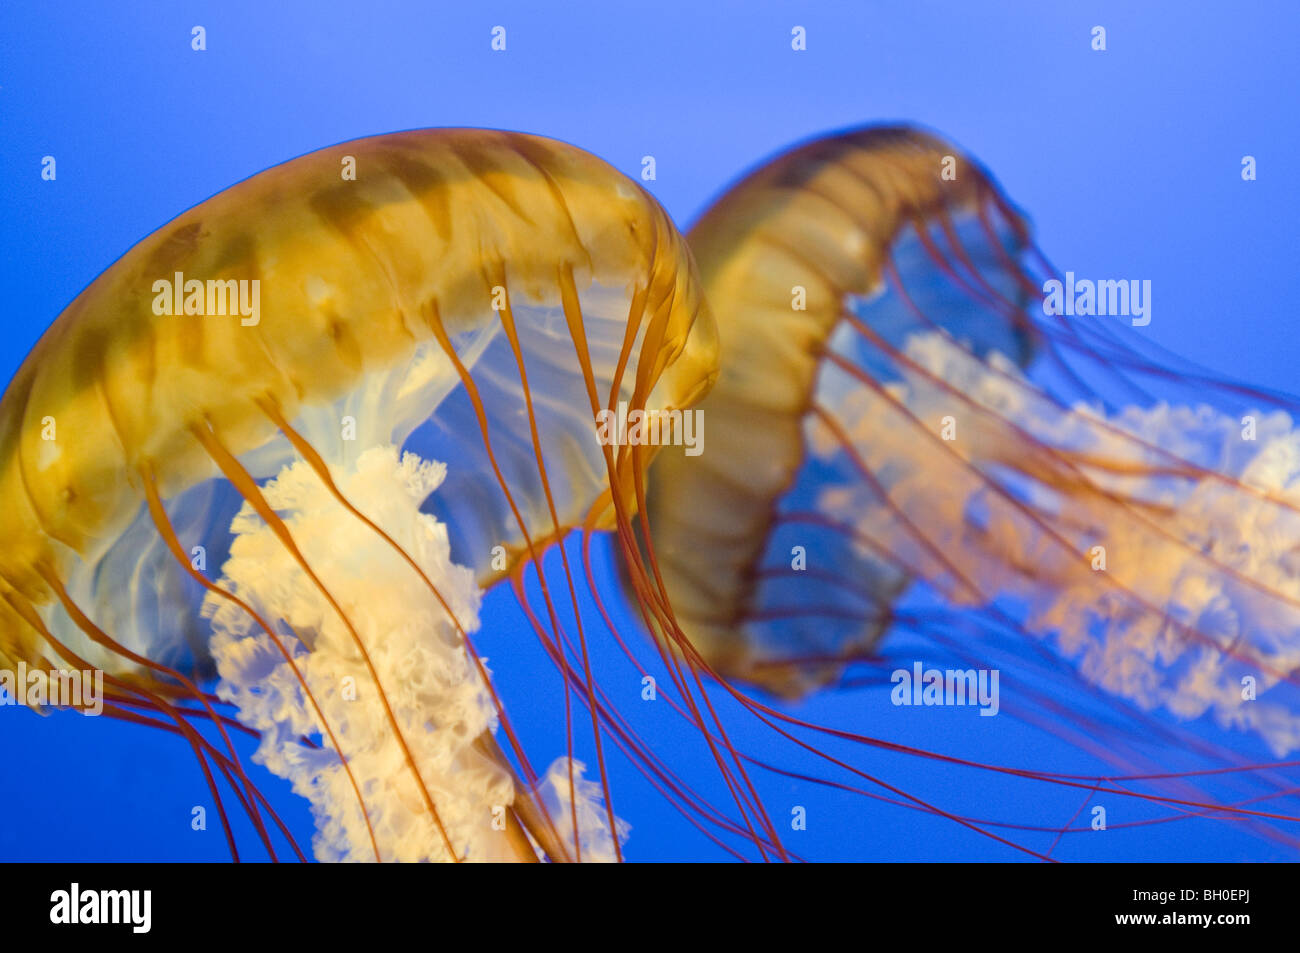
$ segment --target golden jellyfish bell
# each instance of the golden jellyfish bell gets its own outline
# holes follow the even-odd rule
[[[1028,300],[1016,259],[1026,244],[1024,224],[998,195],[988,176],[953,147],[926,133],[882,126],[821,138],[788,151],[746,175],[713,203],[687,234],[717,323],[723,359],[718,383],[697,409],[706,436],[703,453],[690,457],[679,447],[667,447],[652,469],[647,494],[653,553],[683,633],[716,672],[786,695],[799,695],[834,676],[839,658],[869,649],[888,624],[887,612],[864,611],[856,594],[827,580],[832,574],[862,582],[887,606],[905,587],[906,576],[845,538],[798,519],[811,489],[832,478],[808,452],[819,400],[845,384],[829,354],[853,361],[887,380],[889,360],[868,340],[844,341],[844,328],[856,308],[880,340],[897,345],[923,325],[918,308],[983,352],[996,349],[1025,361],[1035,345],[1029,320],[988,305],[958,283],[941,280],[954,252],[936,247],[931,227],[957,240],[961,256],[1018,309]]]
[[[11,382],[0,404],[0,492],[6,493],[0,561],[0,663],[100,668],[118,705],[134,705],[166,719],[176,697],[200,697],[185,672],[211,672],[208,619],[224,627],[230,688],[248,703],[249,653],[275,648],[308,697],[318,688],[299,649],[319,646],[340,623],[362,674],[385,694],[383,649],[366,633],[365,574],[363,531],[396,553],[393,572],[434,599],[418,611],[453,642],[476,622],[474,588],[500,578],[575,527],[612,528],[636,509],[636,485],[655,448],[624,454],[598,442],[596,412],[623,402],[648,411],[688,408],[716,376],[716,339],[689,252],[664,211],[642,188],[600,160],[554,139],[491,130],[437,129],[376,136],[322,149],[266,170],[199,204],[140,242],[82,292],[42,337]],[[386,716],[431,816],[438,783],[402,735],[400,705],[385,701]],[[438,820],[434,854],[464,854],[452,821]],[[365,826],[376,855],[381,853],[372,812],[336,843],[352,844]],[[337,509],[335,545],[311,515],[327,503]],[[409,491],[415,499],[388,519],[374,515]],[[463,590],[462,604],[439,590],[439,571]],[[328,697],[305,716],[327,721]],[[419,444],[421,460],[400,456],[397,449]],[[292,633],[279,613],[302,615]],[[456,676],[483,695],[471,671]],[[370,493],[368,500],[348,499],[347,487]],[[377,596],[391,579],[371,579]]]

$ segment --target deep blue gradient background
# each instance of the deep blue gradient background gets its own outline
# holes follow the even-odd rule
[[[643,154],[656,156],[658,180],[648,185],[683,228],[738,172],[805,136],[873,120],[907,120],[932,127],[984,162],[1035,223],[1038,241],[1059,267],[1087,276],[1151,278],[1154,320],[1142,333],[1188,357],[1256,384],[1291,389],[1300,343],[1293,335],[1300,128],[1294,119],[1300,72],[1294,52],[1300,7],[1290,2],[879,2],[467,3],[226,0],[164,3],[7,0],[0,8],[0,371],[6,381],[42,332],[85,285],[135,243],[191,205],[259,170],[310,150],[359,136],[422,126],[487,126],[536,132],[578,144],[636,178]],[[225,859],[220,827],[190,831],[190,807],[210,801],[194,759],[180,740],[122,724],[0,708],[0,859]],[[1017,859],[1018,854],[946,821],[802,782],[759,775],[776,823],[787,830],[790,805],[808,807],[808,831],[787,834],[791,848],[808,858]],[[806,717],[961,756],[1061,771],[1105,771],[1074,749],[1008,717],[979,719],[971,709],[894,709],[877,689],[835,693],[798,709]],[[1060,827],[1079,809],[1085,792],[1051,789],[899,756],[835,748],[889,781],[965,812]],[[508,599],[491,598],[480,639],[514,719],[542,767],[564,749],[557,679]],[[1063,859],[1277,859],[1289,853],[1222,821],[1198,820],[1066,837],[1053,853]],[[724,806],[727,798],[697,738],[660,704],[641,703],[638,676],[605,644],[597,648],[597,677],[673,767]],[[630,859],[722,857],[616,756],[610,766],[618,813],[633,824]],[[259,769],[258,779],[307,845],[313,827],[304,803]],[[771,735],[735,718],[737,741],[766,756]],[[1158,813],[1112,798],[1110,822]],[[491,52],[488,31],[499,23],[508,29],[508,52]],[[826,775],[812,760],[783,749],[782,763]],[[1241,181],[1240,159],[1257,156],[1259,181]],[[808,51],[790,51],[792,25],[807,27]],[[1089,29],[1106,26],[1109,50],[1091,51]],[[207,28],[207,52],[190,50],[190,28]],[[40,160],[55,155],[58,181],[41,181]],[[1237,736],[1231,744],[1265,761],[1270,755]],[[598,556],[609,594],[616,588],[607,554]],[[241,841],[250,857],[260,855],[245,824]],[[1022,838],[1044,849],[1051,836]]]

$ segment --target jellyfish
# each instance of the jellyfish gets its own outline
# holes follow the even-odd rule
[[[482,130],[425,130],[348,142],[272,168],[199,205],[142,242],[81,294],[37,345],[0,402],[0,477],[15,500],[0,565],[0,664],[103,671],[108,716],[178,735],[193,751],[234,858],[241,858],[226,804],[246,814],[269,857],[281,839],[306,857],[240,760],[232,732],[257,738],[255,759],[312,804],[319,860],[620,860],[628,832],[607,763],[621,757],[706,840],[736,859],[800,860],[774,820],[764,774],[921,811],[1040,860],[1075,826],[1042,827],[920,795],[869,766],[864,750],[1071,793],[1138,799],[1165,814],[1130,826],[1209,816],[1289,844],[1286,762],[1261,763],[1155,718],[1211,718],[1284,754],[1294,746],[1293,477],[1292,398],[1217,379],[1086,314],[989,173],[941,139],[909,128],[869,128],[813,141],[767,163],[725,193],[683,239],[652,197],[599,160],[550,139]],[[798,700],[840,689],[879,688],[904,652],[939,654],[1004,674],[1001,707],[1109,763],[1105,775],[975,759],[800,716]],[[477,644],[488,600],[510,596],[558,679],[566,746],[537,766]],[[620,611],[640,621],[657,653],[664,713],[688,726],[714,776],[690,776],[676,747],[643,736],[591,663],[595,639],[625,655],[654,698],[655,677],[620,628]],[[616,554],[624,598],[598,581],[591,551],[603,543]],[[760,746],[732,737],[741,719],[759,728]],[[1022,842],[1035,830],[1055,839],[1046,850]]]
[[[1291,791],[1286,763],[1211,744],[1177,727],[1198,718],[1262,743],[1278,760],[1300,748],[1300,710],[1294,690],[1300,659],[1300,481],[1300,436],[1292,418],[1295,398],[1224,380],[1145,342],[1139,329],[1149,317],[1149,285],[1062,275],[1035,246],[1028,222],[984,168],[938,136],[908,127],[872,126],[814,139],[761,164],[722,194],[686,233],[718,328],[721,373],[697,409],[708,437],[701,454],[666,446],[648,473],[645,506],[638,521],[639,551],[673,605],[676,637],[655,640],[664,657],[708,674],[755,714],[810,753],[808,737],[865,744],[1046,785],[1146,799],[1171,817],[1206,816],[1238,822],[1293,847],[1296,811],[1276,802]],[[1066,774],[1016,762],[975,766],[958,751],[919,751],[853,727],[814,725],[790,713],[789,703],[851,684],[872,685],[909,705],[931,684],[919,661],[890,671],[894,645],[1002,674],[1003,705],[1110,763],[1106,775]],[[848,756],[826,754],[821,763],[855,788],[1013,843],[1018,817],[989,821],[987,807],[946,809],[863,771]]]
[[[256,760],[310,801],[318,824],[312,850],[319,860],[617,860],[627,830],[607,791],[569,751],[539,770],[521,748],[474,641],[484,591],[533,571],[542,583],[541,633],[567,679],[582,688],[581,619],[565,618],[550,594],[576,584],[563,546],[560,572],[544,577],[545,555],[575,531],[629,530],[654,447],[612,447],[598,442],[594,418],[614,404],[667,414],[695,403],[716,377],[716,339],[689,252],[667,215],[643,189],[595,157],[549,138],[487,130],[416,130],[346,142],[270,168],[195,206],[136,245],[77,296],[34,347],[0,401],[0,489],[6,499],[0,569],[0,666],[102,671],[106,715],[176,734],[193,749],[235,859],[241,858],[226,805],[246,813],[271,858],[282,838],[306,858],[240,759],[232,734],[257,737]]]

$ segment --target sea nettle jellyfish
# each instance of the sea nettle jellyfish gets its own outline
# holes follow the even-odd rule
[[[1234,745],[1212,744],[1178,726],[1200,717],[1282,757],[1300,747],[1300,711],[1294,689],[1300,657],[1300,438],[1288,413],[1294,399],[1224,382],[1153,349],[1129,326],[1149,320],[1150,285],[1059,276],[1033,246],[1026,223],[985,171],[946,142],[906,128],[867,128],[808,142],[764,164],[722,195],[687,234],[720,335],[720,379],[697,410],[708,426],[702,455],[667,447],[651,469],[644,516],[645,553],[673,606],[678,638],[658,642],[668,658],[789,700],[835,684],[877,685],[883,704],[961,703],[943,692],[975,695],[981,686],[944,673],[1000,672],[1001,711],[1042,726],[1114,768],[1104,775],[1047,773],[1008,755],[1000,764],[974,764],[959,751],[924,751],[799,720],[758,696],[737,700],[809,753],[812,737],[903,752],[975,772],[966,792],[994,773],[1029,784],[1076,789],[1080,813],[1091,798],[1147,801],[1146,824],[1201,815],[1226,820],[1294,847],[1295,809],[1275,800],[1291,790],[1281,763],[1253,762]],[[1091,830],[1087,813],[1034,841],[1034,827],[987,804],[966,809],[916,797],[843,756],[821,755],[847,787],[945,818],[1040,857],[1066,832]]]
[[[0,490],[5,500],[0,558],[0,666],[104,671],[108,715],[178,733],[193,747],[237,858],[226,802],[233,797],[274,857],[278,816],[245,772],[230,736],[238,730],[260,736],[256,759],[310,800],[318,823],[313,852],[321,860],[613,860],[625,830],[608,793],[565,751],[539,773],[520,749],[473,642],[483,588],[508,579],[525,595],[522,574],[571,532],[619,528],[628,539],[641,479],[655,448],[602,446],[594,422],[600,411],[620,404],[668,415],[695,402],[716,376],[716,337],[686,247],[662,209],[636,184],[581,150],[539,137],[478,130],[427,130],[356,140],[278,165],[194,207],[133,248],[74,300],[28,356],[0,403]],[[593,700],[581,620],[561,618],[544,577],[537,629],[566,682],[584,697],[593,727],[608,715]],[[560,546],[561,582],[573,591],[575,574]],[[635,738],[618,744],[644,755]]]

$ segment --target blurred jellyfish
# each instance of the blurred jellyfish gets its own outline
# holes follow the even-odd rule
[[[949,144],[915,129],[878,127],[813,140],[763,164],[723,194],[687,234],[719,332],[720,379],[699,407],[708,439],[702,455],[667,447],[650,472],[642,532],[644,552],[671,601],[682,638],[660,643],[670,654],[735,685],[751,684],[792,700],[842,680],[853,662],[882,663],[901,632],[937,653],[986,667],[1000,660],[1026,715],[1126,766],[1140,761],[1133,744],[1148,735],[1170,751],[1204,754],[1203,773],[1240,772],[1265,789],[1242,793],[1239,806],[1206,797],[1158,756],[1129,786],[1157,787],[1176,812],[1295,822],[1294,812],[1258,801],[1283,795],[1291,785],[1237,755],[1157,730],[1143,713],[1164,709],[1178,720],[1210,715],[1220,726],[1256,733],[1279,757],[1300,747],[1300,708],[1293,688],[1300,655],[1300,439],[1287,412],[1295,400],[1222,381],[1151,348],[1105,313],[1149,317],[1149,287],[1062,277],[1036,252],[1025,222],[986,173]],[[1063,661],[1087,691],[1107,692],[1113,712],[1137,713],[1125,738],[1055,700]],[[1126,794],[1123,782],[1073,776],[1050,781]],[[757,700],[749,708],[787,725],[801,724]]]
[[[607,403],[666,413],[696,401],[716,374],[714,331],[681,237],[648,193],[597,159],[552,139],[480,130],[427,130],[363,139],[312,153],[266,171],[198,205],[137,245],[78,296],[26,358],[0,403],[0,484],[6,500],[0,568],[0,664],[103,669],[109,715],[179,733],[193,747],[238,858],[218,780],[223,777],[273,857],[274,811],[247,777],[229,735],[235,728],[261,736],[256,758],[311,801],[318,825],[314,854],[324,860],[615,860],[625,828],[605,786],[587,780],[570,752],[539,775],[504,719],[486,667],[472,646],[483,586],[541,565],[546,548],[573,530],[627,526],[652,448],[615,449],[598,443],[592,419]],[[549,649],[571,675],[564,625],[547,594]],[[495,741],[499,725],[509,738],[512,760]],[[196,683],[219,674],[216,697]]]

